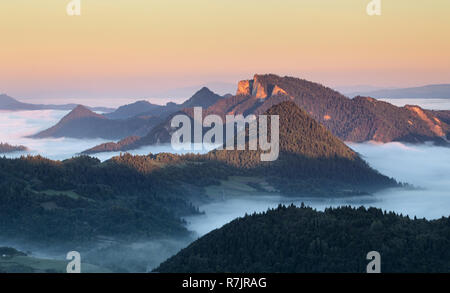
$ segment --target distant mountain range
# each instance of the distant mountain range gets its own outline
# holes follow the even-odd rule
[[[161,122],[158,117],[135,117],[127,119],[120,119],[116,120],[110,119],[105,116],[95,113],[83,106],[79,105],[68,114],[65,116],[54,126],[31,136],[33,138],[60,137],[87,138],[121,139],[121,138],[134,135],[142,136],[149,132],[154,126]]]
[[[202,88],[189,99],[181,104],[169,103],[164,106],[152,104],[146,101],[139,101],[135,103],[119,107],[116,111],[102,115],[97,114],[83,106],[79,105],[52,127],[36,134],[30,137],[36,138],[55,137],[90,138],[118,139],[122,139],[128,136],[137,136],[142,137],[148,134],[157,125],[164,121],[171,114],[184,108],[188,108],[197,106],[207,108],[223,98],[206,88]],[[98,147],[103,150],[108,149],[112,150],[117,148],[113,143],[109,143]],[[136,139],[127,139],[124,142],[130,143]]]
[[[450,256],[448,252],[450,227],[449,217],[433,221],[422,219],[413,219],[392,213],[387,213],[375,208],[353,208],[349,207],[329,208],[323,212],[304,207],[280,206],[264,213],[249,215],[236,219],[230,223],[205,235],[156,268],[155,272],[166,273],[365,273],[368,265],[367,255],[371,250],[381,254],[381,273],[433,273],[450,273]]]
[[[269,75],[255,75],[253,79],[239,82],[236,95],[218,99],[216,103],[205,109],[205,114],[217,114],[223,117],[229,114],[261,114],[271,107],[285,101],[292,101],[311,115],[314,119],[327,127],[335,135],[345,141],[358,142],[372,141],[387,142],[397,141],[412,143],[419,143],[430,141],[440,145],[448,145],[447,137],[450,132],[450,125],[448,121],[450,111],[429,111],[413,105],[402,107],[398,107],[386,102],[380,101],[373,98],[359,96],[353,99],[349,99],[340,93],[316,83],[292,77],[280,77],[269,73]],[[171,117],[179,112],[169,116],[146,135],[128,145],[121,145],[119,149],[125,151],[147,145],[170,142],[171,134],[175,130],[170,127]],[[192,110],[186,109],[179,113],[191,114]]]
[[[56,105],[36,104],[24,103],[17,100],[4,94],[0,94],[0,110],[14,111],[33,110],[71,110],[76,108],[77,104],[70,104]],[[110,112],[115,110],[112,108],[102,107],[88,107],[91,111],[106,112]]]
[[[153,104],[147,101],[143,100],[144,101],[138,101],[134,103],[122,106],[121,106],[114,111],[109,113],[105,114],[106,117],[112,119],[126,119],[141,115],[145,113],[154,111],[158,111],[162,110],[165,106],[157,105]]]
[[[415,99],[413,98],[430,99],[450,99],[450,84],[438,84],[434,85],[429,85],[418,87],[405,88],[383,89],[375,90],[350,92],[345,95],[350,97],[361,96],[369,96],[375,98],[388,98],[392,99],[403,98]]]
[[[106,114],[105,116],[112,119],[125,119],[137,116],[154,116],[165,117],[173,113],[183,109],[197,106],[207,108],[223,98],[222,96],[216,94],[204,86],[203,88],[198,91],[190,98],[181,104],[177,104],[172,102],[167,103],[165,106],[152,104],[146,101],[140,101],[127,105],[119,107],[116,111]]]

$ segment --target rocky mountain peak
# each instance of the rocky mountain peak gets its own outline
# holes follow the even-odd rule
[[[96,113],[90,110],[86,107],[82,105],[78,105],[68,114],[61,120],[64,121],[68,121],[81,118],[90,117],[94,117],[104,119],[106,119],[106,117],[102,115]]]

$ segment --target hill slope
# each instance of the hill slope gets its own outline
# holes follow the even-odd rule
[[[256,273],[271,272],[293,273],[334,272],[344,272],[365,273],[367,264],[366,256],[369,251],[378,251],[381,255],[381,272],[437,272],[446,273],[450,272],[450,253],[448,249],[450,242],[450,221],[448,217],[434,221],[414,220],[391,213],[387,214],[375,208],[366,209],[362,208],[356,209],[345,207],[318,212],[309,208],[286,207],[281,206],[262,214],[256,214],[237,219],[219,229],[213,231],[196,241],[173,257],[161,264],[155,271],[163,273],[229,272],[236,273],[252,272]]]
[[[88,138],[123,139],[122,138],[132,135],[143,135],[153,128],[153,126],[159,123],[161,121],[156,117],[139,117],[122,120],[115,120],[109,119],[104,116],[95,113],[83,106],[79,105],[63,118],[54,126],[38,133],[32,136],[34,138],[57,137]]]
[[[377,188],[396,185],[394,181],[387,178],[371,168],[352,150],[336,137],[325,127],[317,122],[292,102],[284,102],[270,108],[264,115],[278,115],[280,124],[279,131],[279,156],[277,160],[269,162],[262,162],[260,156],[263,151],[214,150],[205,155],[208,159],[220,161],[232,166],[245,169],[251,174],[258,174],[269,177],[269,181],[278,189],[285,193],[299,194],[300,189],[311,195],[315,193],[314,190],[320,186],[325,190],[332,190],[336,193],[340,190],[362,190],[369,191],[373,188]]]

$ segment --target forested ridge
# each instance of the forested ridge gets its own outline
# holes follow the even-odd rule
[[[441,137],[450,132],[450,126],[445,122],[436,120],[438,113],[424,110],[419,107],[398,107],[391,104],[368,97],[358,97],[350,99],[336,91],[323,85],[298,78],[287,76],[283,77],[272,74],[255,75],[254,79],[247,81],[254,86],[249,92],[245,93],[238,92],[236,96],[221,100],[207,109],[208,114],[214,114],[225,115],[229,113],[249,115],[253,113],[262,114],[273,106],[285,101],[293,101],[320,123],[324,125],[335,135],[345,141],[362,142],[372,140],[383,142],[399,141],[403,142],[416,143],[431,141],[441,144],[447,144]],[[440,128],[443,133],[435,129]],[[274,88],[280,89],[274,92]],[[415,109],[419,109],[418,113]]]
[[[160,173],[145,174],[131,167],[111,161],[103,164],[97,159],[83,156],[61,162],[48,160],[39,156],[31,157],[16,159],[0,159],[0,226],[1,236],[33,239],[41,241],[89,241],[100,235],[130,237],[157,237],[163,235],[188,235],[180,216],[197,213],[197,209],[190,204],[188,193],[181,185],[174,184],[174,180]]]
[[[307,194],[323,193],[330,192],[336,196],[339,190],[346,189],[356,193],[365,191],[367,192],[396,185],[395,181],[379,173],[373,169],[352,150],[336,137],[325,127],[317,122],[293,102],[289,101],[277,104],[262,114],[279,116],[279,156],[277,160],[270,162],[262,162],[260,156],[263,151],[215,150],[205,155],[209,160],[225,162],[230,165],[243,169],[249,173],[267,177],[280,190],[286,194],[298,194],[303,191]],[[268,137],[271,137],[269,126]]]
[[[228,224],[205,235],[159,266],[155,271],[163,273],[170,272],[194,273],[199,272],[230,272],[234,273],[253,272],[257,273],[268,272],[295,273],[330,272],[349,272],[364,273],[369,261],[365,259],[369,251],[378,251],[381,256],[381,272],[450,272],[450,221],[448,217],[430,221],[423,219],[414,219],[375,208],[353,207],[328,208],[323,213],[307,207],[281,206],[264,213],[249,215],[235,220]]]

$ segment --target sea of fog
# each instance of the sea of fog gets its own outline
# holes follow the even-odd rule
[[[262,212],[281,204],[299,204],[303,203],[319,210],[332,206],[352,205],[356,207],[363,205],[367,207],[372,206],[414,217],[433,219],[450,215],[450,149],[425,144],[421,145],[410,145],[399,143],[378,144],[372,143],[357,144],[349,143],[347,144],[356,151],[374,168],[384,174],[417,187],[416,189],[391,189],[369,196],[346,198],[311,198],[301,198],[263,195],[232,198],[203,205],[199,207],[204,214],[186,218],[187,226],[198,237],[220,227],[238,217],[257,212]],[[24,145],[29,148],[28,154],[39,154],[52,159],[67,159],[84,150],[104,142],[102,139],[31,139],[25,137],[47,128],[53,125],[69,112],[65,111],[44,110],[36,111],[0,112],[0,141],[16,145]],[[165,259],[190,243],[193,239],[164,239],[150,242],[144,240],[138,243],[118,243],[82,252],[91,262],[102,265],[127,267],[130,271],[140,271],[153,268]],[[23,250],[32,250],[35,256],[63,259],[61,254],[48,249],[37,248],[25,243],[12,243],[0,238],[0,246],[7,244]],[[131,152],[135,154],[143,154],[165,152],[174,152],[169,146],[153,146]],[[97,154],[98,159],[105,160],[117,154],[117,152]],[[17,157],[26,153],[5,154],[9,157]],[[421,100],[413,99],[414,104],[419,104]],[[450,109],[450,105],[441,106],[445,109]]]
[[[17,152],[4,154],[0,153],[0,156],[5,156],[8,158],[16,158],[25,155],[40,155],[55,160],[62,160],[71,158],[83,151],[105,142],[109,142],[111,140],[99,139],[52,138],[34,139],[26,137],[33,135],[54,125],[70,111],[50,110],[38,110],[36,111],[19,111],[15,112],[5,111],[0,111],[0,142],[7,143],[14,145],[22,145],[28,148],[28,151],[22,152]],[[157,146],[149,146],[134,150],[129,152],[136,155],[145,155],[151,153],[155,154],[163,152],[176,152],[168,145],[161,145]],[[92,155],[104,161],[120,154],[120,152],[105,152]],[[188,153],[193,151],[184,150],[177,153]],[[198,153],[205,153],[207,149],[194,152]]]
[[[111,140],[99,139],[50,138],[40,139],[36,139],[26,138],[31,135],[55,125],[55,124],[70,111],[52,110],[39,110],[37,111],[18,111],[14,112],[6,111],[0,111],[0,141],[14,145],[25,145],[29,150],[25,152],[20,152],[4,154],[0,153],[0,156],[5,156],[9,158],[14,158],[29,154],[34,155],[39,154],[48,158],[56,160],[62,160],[70,158],[85,150]],[[407,104],[411,104],[418,105],[427,109],[433,109],[437,110],[450,109],[450,99],[381,99],[399,106],[403,106]],[[149,153],[176,152],[168,145],[149,146],[129,152],[138,155],[144,155]],[[93,155],[103,161],[120,154],[120,152],[106,152]],[[203,150],[196,153],[203,153],[208,150]],[[187,153],[191,151],[183,151],[177,153]]]
[[[394,178],[399,181],[409,183],[419,188],[415,190],[389,190],[367,198],[329,199],[313,199],[303,198],[296,200],[289,199],[282,197],[255,197],[232,199],[222,202],[208,204],[200,208],[206,212],[204,216],[189,220],[189,228],[201,234],[218,227],[238,216],[257,211],[262,211],[282,203],[288,204],[292,202],[297,203],[303,202],[319,209],[329,206],[336,206],[346,204],[358,205],[362,204],[380,207],[384,209],[419,217],[436,218],[450,215],[450,149],[428,145],[408,145],[399,143],[379,144],[368,143],[362,144],[356,144],[348,143],[350,147],[361,154],[370,165],[382,173]],[[21,153],[4,154],[8,157],[17,157],[24,154],[40,154],[48,158],[62,160],[76,155],[80,152],[107,141],[103,139],[83,139],[61,138],[33,139],[25,137],[52,126],[60,120],[69,111],[47,110],[33,111],[0,112],[0,142],[5,142],[16,145],[23,145],[29,148],[29,152]],[[144,155],[149,153],[175,152],[168,146],[149,146],[130,152],[134,154]],[[103,161],[119,154],[119,152],[107,152],[94,155]],[[432,100],[426,99],[412,99],[411,101],[425,107]],[[450,109],[450,100],[444,100],[449,103],[446,109]]]
[[[224,201],[205,204],[199,208],[206,213],[203,215],[186,218],[189,229],[194,231],[200,236],[205,234],[214,229],[218,228],[234,219],[252,213],[265,211],[269,208],[274,208],[281,203],[287,205],[292,204],[299,205],[303,203],[319,210],[323,210],[328,207],[335,207],[344,205],[376,207],[412,217],[416,216],[420,218],[435,219],[444,216],[450,216],[450,148],[438,147],[430,145],[408,145],[400,143],[390,143],[386,144],[368,143],[360,144],[348,143],[348,145],[356,151],[374,168],[382,173],[399,181],[413,185],[415,189],[407,189],[399,188],[386,190],[369,196],[342,198],[321,198],[270,196],[252,196],[228,199]]]

